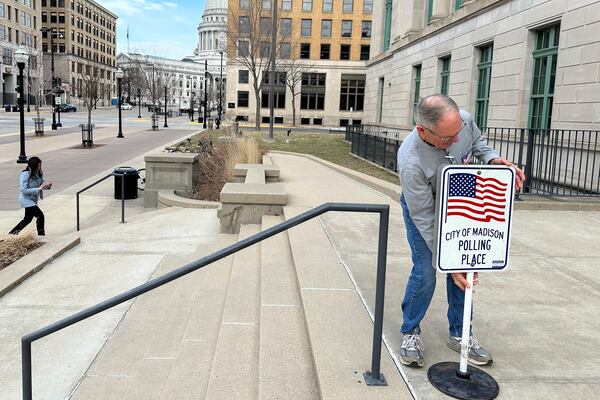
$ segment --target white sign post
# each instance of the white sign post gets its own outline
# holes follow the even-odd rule
[[[501,271],[508,266],[511,225],[513,210],[515,171],[508,166],[472,165],[447,165],[440,168],[438,175],[435,229],[433,259],[434,266],[440,273],[465,273],[470,287],[465,289],[460,363],[443,362],[433,365],[428,372],[429,380],[437,389],[450,396],[461,399],[493,399],[498,395],[499,389],[498,384],[490,375],[475,367],[467,368],[470,339],[473,285],[474,272],[483,271]]]

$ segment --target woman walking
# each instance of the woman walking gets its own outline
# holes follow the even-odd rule
[[[42,166],[42,161],[37,157],[31,157],[28,161],[28,167],[20,174],[20,189],[19,200],[20,206],[25,209],[25,216],[9,233],[16,235],[30,223],[35,216],[38,235],[45,236],[44,221],[44,214],[38,206],[38,200],[43,197],[43,190],[52,188],[52,184],[44,181]]]

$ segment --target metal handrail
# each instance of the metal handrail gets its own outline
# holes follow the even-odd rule
[[[21,340],[22,360],[22,380],[23,400],[32,400],[32,375],[31,344],[35,341],[147,292],[166,284],[221,259],[327,212],[332,211],[378,213],[380,217],[379,228],[376,289],[376,303],[375,312],[371,370],[364,373],[366,384],[371,385],[387,385],[384,376],[380,372],[381,350],[385,286],[389,216],[389,205],[373,204],[337,203],[326,203],[233,244],[129,290],[38,330],[23,336]]]
[[[98,184],[102,182],[112,176],[122,175],[124,179],[121,179],[121,223],[125,223],[125,216],[124,212],[125,208],[125,180],[123,174],[117,174],[111,171],[111,173],[98,180],[77,192],[76,195],[76,230],[79,231],[80,229],[80,203],[79,198],[80,194]],[[145,168],[136,170],[139,172],[145,170]]]

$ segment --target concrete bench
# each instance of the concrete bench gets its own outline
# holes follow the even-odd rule
[[[220,194],[221,206],[217,214],[221,222],[221,233],[238,233],[241,224],[261,224],[263,215],[282,215],[284,206],[287,202],[287,195],[282,184],[276,183],[279,179],[279,169],[271,163],[268,157],[269,164],[237,164],[234,169],[235,183],[226,183]]]

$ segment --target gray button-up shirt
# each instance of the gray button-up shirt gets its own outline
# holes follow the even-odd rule
[[[418,134],[416,128],[410,133],[399,148],[397,156],[397,162],[402,190],[411,217],[430,250],[433,249],[437,171],[440,166],[451,163],[450,159],[445,156],[452,156],[455,164],[468,164],[474,156],[486,164],[493,159],[499,157],[498,153],[488,145],[469,113],[461,109],[460,113],[465,125],[458,135],[458,142],[452,144],[447,150],[439,149],[423,141]]]

